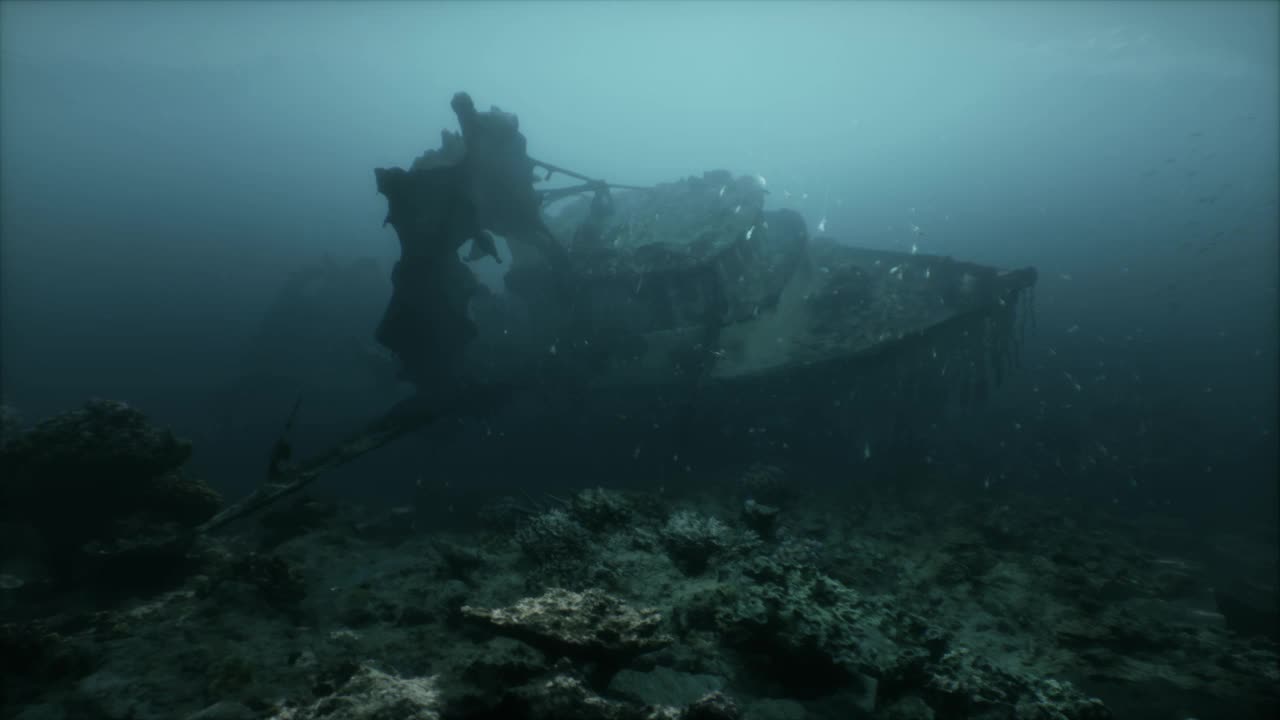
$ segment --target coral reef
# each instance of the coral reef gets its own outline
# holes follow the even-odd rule
[[[515,532],[515,540],[524,555],[534,567],[537,578],[542,582],[550,585],[571,583],[573,579],[582,575],[582,569],[589,561],[593,554],[590,546],[591,534],[574,517],[564,510],[557,508],[530,518]]]
[[[705,570],[712,558],[731,549],[736,542],[730,527],[714,517],[704,517],[689,511],[680,511],[671,516],[661,530],[660,535],[674,562],[688,573],[697,574]]]
[[[917,672],[940,648],[943,641],[927,621],[886,602],[865,597],[806,564],[760,555],[741,566],[739,575],[700,592],[683,611],[684,625],[693,629],[714,631],[727,643],[750,655],[769,659],[759,670],[772,673],[775,681],[798,691],[840,687],[867,677],[893,682]]]
[[[1267,634],[1218,615],[1202,562],[1152,551],[1130,522],[1116,523],[1031,499],[952,500],[939,509],[801,493],[775,507],[736,492],[691,498],[593,488],[567,498],[504,504],[497,521],[451,530],[404,522],[404,513],[302,499],[271,514],[255,532],[212,537],[175,547],[158,542],[163,524],[115,525],[79,544],[75,591],[105,596],[105,586],[82,572],[95,563],[155,571],[154,557],[187,558],[168,582],[92,609],[53,602],[64,589],[7,569],[0,584],[0,714],[20,720],[206,720],[380,718],[509,718],[513,720],[804,720],[966,718],[1089,720],[1111,717],[1226,717],[1261,720],[1280,709],[1277,646]],[[101,407],[58,422],[77,429],[98,412],[166,461],[128,461],[157,474],[128,486],[150,488],[180,454],[176,445],[120,407]],[[27,450],[28,469],[56,466],[53,450]],[[142,492],[120,514],[140,518],[151,496]]]
[[[927,679],[923,693],[931,700],[930,706],[945,716],[991,716],[995,713],[1020,720],[1105,720],[1113,715],[1100,700],[1086,696],[1069,683],[1049,678],[1040,678],[1003,668],[963,647],[956,647],[926,666]]]

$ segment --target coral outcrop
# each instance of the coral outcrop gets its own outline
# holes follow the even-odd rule
[[[221,498],[203,482],[182,472],[191,453],[191,445],[168,430],[152,425],[141,412],[121,402],[94,400],[79,409],[50,418],[6,440],[0,450],[0,521],[31,528],[39,537],[39,559],[56,578],[93,576],[104,582],[125,586],[164,574],[185,562],[187,548],[181,534],[212,516],[221,505]]]
[[[463,606],[461,611],[465,617],[484,622],[500,632],[514,636],[550,652],[613,662],[657,649],[671,643],[674,639],[662,632],[663,620],[661,613],[655,608],[635,608],[612,596],[597,590],[574,592],[561,589],[553,589],[540,596],[522,600],[508,607],[493,609]]]

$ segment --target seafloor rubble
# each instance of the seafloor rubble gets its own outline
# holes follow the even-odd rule
[[[97,574],[77,588],[60,569],[65,554],[34,556],[15,544],[5,547],[0,588],[0,714],[23,720],[237,720],[490,718],[752,720],[819,718],[1265,718],[1280,709],[1275,638],[1232,633],[1212,603],[1199,559],[1170,549],[1168,529],[1022,498],[890,500],[872,493],[839,494],[795,469],[749,466],[735,483],[702,487],[683,496],[593,488],[564,499],[490,501],[463,529],[438,530],[429,507],[371,511],[303,497],[217,536],[193,538],[166,557],[164,582],[119,584],[108,597]],[[174,497],[171,481],[156,484],[184,454],[181,445],[119,405],[95,405],[14,435],[0,451],[8,465],[60,476],[67,503],[81,485],[114,500],[100,507],[114,514],[128,498]],[[150,538],[156,525],[184,527],[210,512],[202,486],[185,484],[184,501],[127,526],[99,523],[76,541],[124,543],[132,530]],[[66,463],[75,448],[114,467],[113,475]],[[104,455],[96,439],[115,427],[117,453]],[[45,514],[33,514],[43,538],[61,531]],[[6,516],[6,535],[24,523],[12,506]]]

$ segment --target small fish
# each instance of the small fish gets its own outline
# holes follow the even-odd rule
[[[931,276],[931,267],[926,267],[926,269],[924,273],[924,278],[928,280]]]
[[[826,231],[826,219],[824,216],[820,221],[817,227],[818,232],[822,233]]]
[[[864,443],[863,454],[864,460],[869,460],[872,454],[871,447],[868,441]]]
[[[734,214],[739,214],[741,210],[741,205],[737,205],[734,210]]]
[[[745,237],[749,241],[752,237],[755,229],[754,225],[747,229]]]
[[[767,188],[767,180],[763,175],[757,174],[755,178],[757,185],[762,189]]]
[[[719,197],[723,197],[726,191],[727,186],[722,186],[719,191]]]
[[[918,254],[918,245],[914,243],[913,243],[911,247],[910,252],[913,256],[914,255]]]
[[[783,192],[783,196],[784,200],[788,200],[791,198],[791,194],[789,191],[785,190]]]

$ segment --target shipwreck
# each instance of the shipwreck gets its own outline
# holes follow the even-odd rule
[[[375,336],[397,359],[416,392],[348,441],[276,480],[251,500],[255,506],[307,484],[314,476],[439,419],[504,413],[543,432],[589,434],[591,451],[615,457],[649,451],[671,467],[685,466],[743,439],[760,446],[859,462],[952,407],[981,402],[1016,364],[1038,277],[1034,268],[1000,269],[935,255],[858,248],[833,237],[812,236],[800,213],[766,207],[767,191],[759,178],[717,170],[650,187],[616,185],[531,158],[515,115],[495,109],[481,113],[462,92],[453,102],[462,133],[442,132],[442,144],[403,168],[380,168],[374,173],[403,252],[392,274],[392,296]],[[501,293],[478,283],[467,263],[490,256],[507,265]],[[555,176],[569,177],[577,183],[551,188]],[[510,257],[502,257],[495,235],[506,239]]]

